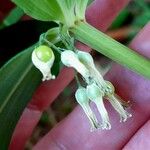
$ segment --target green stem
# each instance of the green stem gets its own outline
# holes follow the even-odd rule
[[[76,39],[86,44],[92,48],[96,50],[106,56],[120,64],[128,68],[133,71],[142,75],[150,79],[150,61],[144,57],[127,47],[123,45],[106,35],[100,31],[96,29],[90,25],[84,22],[81,22],[73,28],[70,29],[70,31],[74,33]]]

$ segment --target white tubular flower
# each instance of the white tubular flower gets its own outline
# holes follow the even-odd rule
[[[114,88],[112,84],[108,81],[106,81],[107,85],[107,88],[105,89],[107,89],[105,93],[105,96],[110,102],[116,111],[119,113],[120,117],[120,122],[125,122],[127,119],[128,118],[132,116],[132,115],[125,110],[117,98],[114,94]]]
[[[88,98],[96,104],[99,111],[101,115],[102,119],[102,129],[110,129],[111,127],[110,122],[109,124],[109,119],[108,114],[103,103],[103,97],[107,98],[117,112],[119,113],[120,117],[120,122],[125,122],[127,119],[128,118],[132,116],[132,115],[127,112],[123,107],[116,96],[114,92],[115,90],[113,86],[109,81],[105,81],[102,76],[98,71],[95,66],[94,61],[92,57],[89,53],[81,51],[78,51],[77,54],[80,61],[81,62],[82,62],[89,71],[91,76],[91,81],[93,84],[87,86],[87,92]]]
[[[79,52],[77,54],[79,59],[89,70],[91,75],[95,81],[98,85],[100,87],[101,87],[105,86],[105,82],[102,76],[96,68],[94,62],[93,58],[92,57],[89,53],[81,51],[77,51]]]
[[[111,125],[109,121],[109,117],[106,109],[103,102],[103,93],[98,86],[94,83],[90,85],[88,85],[86,90],[88,98],[95,103],[97,107],[99,112],[101,115],[102,122],[101,127],[102,129],[106,129],[107,130],[111,129]]]
[[[79,88],[78,88],[75,94],[76,99],[77,101],[83,109],[89,120],[91,125],[91,131],[93,131],[99,127],[98,122],[95,115],[92,111],[90,107],[90,103],[89,105],[90,102],[86,94],[86,89],[82,87],[81,87]]]
[[[78,71],[76,72],[79,72],[84,78],[87,82],[88,82],[90,75],[88,69],[83,65],[85,64],[82,64],[79,60],[77,56],[74,52],[70,50],[67,50],[61,53],[61,60],[64,65],[68,67],[72,67]]]
[[[54,62],[55,57],[54,56],[52,49],[47,46],[43,45],[40,46],[36,48],[35,49],[32,53],[32,61],[36,68],[38,68],[41,72],[43,76],[43,77],[42,81],[53,79],[55,79],[55,76],[51,74],[51,68]]]
[[[114,95],[112,95],[108,97],[109,100],[112,105],[117,112],[119,113],[120,117],[120,122],[125,122],[128,118],[132,117],[132,115],[126,111],[120,103],[116,98]]]

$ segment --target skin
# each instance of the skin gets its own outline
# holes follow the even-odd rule
[[[88,120],[79,105],[63,120],[40,140],[35,146],[32,150],[73,150],[77,149],[81,150],[99,150],[103,149],[110,150],[117,150],[121,149],[128,150],[132,149],[145,150],[150,149],[150,142],[148,141],[150,132],[150,107],[149,102],[150,92],[150,81],[130,71],[119,65],[114,63],[113,67],[105,77],[105,78],[113,83],[116,89],[117,94],[121,96],[123,99],[130,100],[132,105],[130,111],[134,117],[128,119],[126,123],[119,123],[119,117],[110,105],[110,104],[106,102],[106,106],[109,113],[111,119],[112,129],[108,131],[102,131],[90,132],[90,126]],[[73,78],[73,69],[64,68],[59,75],[56,80],[42,83],[35,93],[31,101],[23,113],[14,132],[10,146],[9,150],[22,150],[26,142],[31,135],[34,128],[38,122],[43,111],[48,107],[70,82]],[[119,11],[128,3],[128,0],[96,0],[87,10],[86,17],[88,22],[100,30],[105,31],[111,23],[116,16]],[[150,22],[144,28],[135,38],[131,43],[130,46],[134,50],[148,58],[150,57]],[[90,48],[84,46],[78,43],[77,46],[87,51],[90,51]],[[25,132],[23,132],[22,127],[24,128]]]

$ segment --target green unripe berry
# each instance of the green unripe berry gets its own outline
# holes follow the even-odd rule
[[[39,60],[41,60],[43,62],[47,62],[53,57],[53,53],[52,49],[47,46],[43,45],[40,46],[35,49],[35,53]]]

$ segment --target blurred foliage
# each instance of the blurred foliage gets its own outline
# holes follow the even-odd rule
[[[132,4],[130,5],[130,9],[132,10],[131,12],[134,18],[132,24],[134,26],[139,27],[143,27],[149,20],[150,22],[150,2],[147,2],[147,3],[143,0],[134,0]]]
[[[129,4],[125,9],[121,11],[117,18],[116,18],[112,24],[111,29],[118,28],[122,26],[129,25],[134,26],[132,27],[137,27],[141,28],[142,27],[147,23],[149,22],[150,18],[150,2],[146,2],[143,0],[135,0],[130,2],[130,6]]]
[[[126,8],[122,10],[114,21],[109,29],[115,32],[115,30],[126,32],[128,33],[124,33],[125,35],[124,40],[120,42],[123,42],[125,44],[129,43],[139,31],[142,28],[150,21],[150,1],[140,0],[134,0],[130,2],[130,3]],[[123,27],[128,28],[128,30],[124,30]],[[123,32],[120,32],[120,37],[122,33]]]
[[[130,14],[129,10],[126,8],[125,9],[120,12],[120,13],[114,21],[111,26],[111,29],[116,29],[122,26],[122,24],[123,26],[125,22],[128,18]]]
[[[0,25],[0,29],[5,28],[3,27],[9,26],[13,24],[14,24],[19,21],[24,14],[24,12],[21,8],[17,7],[16,7],[12,9],[8,15],[2,22]]]

